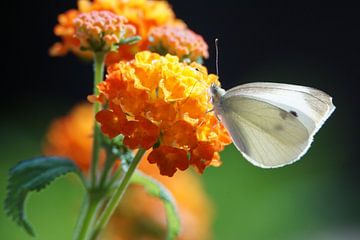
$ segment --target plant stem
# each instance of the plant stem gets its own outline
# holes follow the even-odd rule
[[[90,235],[91,230],[90,232],[92,225],[93,227],[98,212],[100,208],[102,202],[100,198],[95,194],[95,195],[89,192],[88,192],[84,201],[84,202],[81,213],[75,233],[73,239],[76,240],[87,240]]]
[[[122,170],[121,166],[119,166],[119,170],[118,168],[115,173],[111,178],[111,179],[107,185],[107,189],[108,188],[112,189],[114,184],[118,181],[120,176],[123,174],[123,170]]]
[[[93,189],[96,185],[96,181],[97,179],[96,172],[97,168],[99,159],[100,145],[101,145],[100,141],[101,133],[100,128],[98,123],[94,120],[93,140],[92,159],[90,177],[91,175],[91,185]],[[95,52],[94,55],[94,80],[93,93],[96,97],[99,93],[99,89],[98,91],[97,85],[103,80],[104,70],[104,61],[105,53],[103,52]],[[93,106],[93,109],[94,115],[101,109],[101,105],[99,102],[95,102]]]
[[[80,214],[77,221],[74,233],[73,234],[73,239],[75,240],[79,238],[80,234],[81,231],[84,223],[85,217],[87,214],[89,203],[88,195],[86,193],[86,198],[84,199],[80,210]]]
[[[81,209],[80,214],[74,234],[74,240],[87,240],[90,234],[89,232],[92,227],[94,223],[102,202],[101,197],[100,199],[96,193],[92,191],[96,188],[96,181],[97,179],[96,172],[99,159],[101,131],[99,126],[96,122],[94,117],[93,141],[92,158],[90,174],[90,186],[87,187],[91,189],[87,192]],[[105,53],[101,52],[96,52],[98,53],[94,53],[94,78],[93,93],[96,97],[99,93],[97,86],[103,79],[104,71],[104,61]],[[94,116],[101,108],[101,104],[98,102],[94,102],[93,108]]]
[[[93,233],[90,239],[95,240],[99,234],[109,221],[112,215],[119,203],[125,191],[126,190],[130,180],[136,168],[143,156],[146,151],[146,150],[140,148],[132,161],[119,186],[115,191],[115,192],[111,198],[100,216],[98,221],[97,222]]]
[[[108,150],[107,155],[107,159],[105,163],[105,164],[100,181],[99,186],[99,188],[103,188],[105,184],[109,173],[113,166],[116,159],[116,156],[111,155]]]

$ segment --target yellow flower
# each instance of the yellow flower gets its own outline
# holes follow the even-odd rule
[[[97,87],[107,100],[109,108],[97,113],[96,119],[101,125],[104,133],[112,137],[123,134],[125,138],[124,143],[133,149],[141,147],[149,150],[156,143],[158,148],[153,149],[148,158],[149,162],[157,164],[162,175],[173,176],[177,169],[184,170],[191,164],[197,167],[202,173],[207,165],[219,165],[219,157],[218,153],[223,147],[231,142],[230,138],[224,128],[217,120],[213,113],[208,112],[212,107],[207,91],[211,83],[219,84],[217,76],[207,73],[206,68],[196,63],[188,64],[180,62],[178,57],[170,55],[162,56],[156,53],[145,51],[136,54],[134,60],[127,62],[123,61],[109,67],[106,80]],[[126,117],[125,121],[121,121],[121,127],[116,127],[117,123],[114,119],[120,119],[122,115]],[[113,120],[106,116],[113,114]]]

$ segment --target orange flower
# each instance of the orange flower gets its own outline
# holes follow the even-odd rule
[[[167,187],[174,197],[178,207],[181,223],[181,230],[178,240],[196,240],[211,239],[212,207],[208,198],[198,177],[188,171],[178,173],[172,178],[165,177],[160,175],[156,166],[147,162],[145,158],[140,162],[139,169],[158,180]],[[140,186],[130,186],[117,210],[110,221],[110,225],[105,234],[107,239],[115,240],[160,239],[164,239],[166,234],[166,216],[163,204],[159,199],[149,196]],[[66,116],[54,121],[50,127],[47,136],[47,142],[44,148],[45,153],[51,155],[58,155],[67,157],[73,160],[84,170],[89,168],[91,157],[93,122],[92,106],[89,104],[82,104],[77,106]]]
[[[146,161],[141,161],[139,168],[145,173],[151,176],[163,184],[173,195],[178,207],[181,224],[181,230],[177,240],[197,240],[212,239],[212,234],[211,227],[213,211],[211,203],[205,193],[199,178],[190,171],[180,172],[171,178],[159,175],[158,171],[154,165],[150,164]],[[141,186],[134,185],[129,187],[123,199],[111,221],[105,238],[115,240],[128,240],[149,239],[156,240],[165,239],[167,226],[166,217],[163,204],[159,199],[149,196]]]
[[[145,51],[136,54],[134,60],[127,62],[120,62],[109,67],[107,79],[98,86],[101,93],[108,100],[109,108],[98,113],[97,119],[101,124],[104,133],[112,137],[119,133],[125,135],[124,143],[133,149],[139,147],[150,149],[156,142],[160,143],[160,147],[153,150],[149,157],[149,162],[157,164],[162,175],[173,176],[177,169],[184,170],[191,164],[195,166],[202,172],[207,165],[219,165],[219,158],[217,152],[222,150],[224,145],[229,144],[231,141],[225,129],[217,120],[213,113],[207,113],[207,110],[212,109],[207,90],[211,83],[218,83],[216,75],[208,75],[206,68],[196,63],[188,64],[180,62],[178,57],[170,55],[162,56],[158,54]],[[126,117],[125,123],[121,123],[122,127],[113,126],[115,121],[100,117],[106,113],[115,112],[121,109]],[[115,129],[112,133],[109,129]],[[124,130],[118,132],[120,128]],[[204,158],[200,155],[204,153]],[[206,148],[202,147],[204,143]]]
[[[128,21],[125,17],[117,15],[109,11],[102,10],[104,11],[92,11],[88,13],[84,13],[80,15],[74,19],[75,31],[75,35],[80,41],[80,45],[83,49],[90,50],[97,52],[107,52],[113,49],[123,39],[130,37],[134,35],[136,30],[133,25],[125,24]]]
[[[149,34],[150,45],[150,49],[153,51],[163,55],[169,53],[173,55],[177,55],[181,59],[189,62],[196,61],[202,61],[202,58],[208,58],[208,47],[206,43],[203,38],[199,35],[190,30],[183,27],[175,26],[161,26],[152,28]]]
[[[46,138],[46,142],[43,150],[46,155],[56,155],[70,158],[75,161],[80,168],[85,172],[89,171],[92,148],[92,132],[94,120],[93,119],[93,112],[90,104],[80,104],[73,109],[68,115],[54,121],[49,128]],[[101,159],[105,159],[105,152],[101,152]]]
[[[176,19],[174,14],[169,4],[165,1],[139,0],[96,0],[92,1],[88,0],[78,0],[78,10],[70,10],[64,14],[60,14],[58,24],[55,28],[55,34],[62,39],[61,43],[56,43],[50,50],[51,56],[63,56],[69,51],[70,51],[79,56],[90,58],[92,55],[88,53],[84,56],[84,52],[79,50],[79,41],[74,36],[75,30],[75,26],[72,21],[79,14],[93,11],[108,10],[120,16],[126,17],[131,25],[135,26],[137,34],[141,36],[142,40],[136,44],[130,46],[128,45],[124,45],[120,46],[117,52],[110,52],[107,57],[106,63],[109,65],[122,59],[132,59],[136,52],[147,49],[148,47],[148,32],[152,27],[170,24],[184,25],[181,21]],[[64,15],[68,17],[68,21],[63,21]],[[59,27],[63,31],[56,31]]]

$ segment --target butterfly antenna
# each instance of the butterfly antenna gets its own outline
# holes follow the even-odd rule
[[[189,94],[183,103],[184,104],[187,102],[190,97],[192,93],[195,88],[195,86],[199,83],[204,84],[207,88],[208,84],[207,83],[200,79],[197,79],[197,80],[193,85],[189,93]],[[197,68],[194,70],[199,71],[201,71]]]
[[[216,75],[219,76],[219,58],[218,54],[219,56],[218,45],[218,38],[215,38],[215,52],[216,56],[215,54],[216,60]]]

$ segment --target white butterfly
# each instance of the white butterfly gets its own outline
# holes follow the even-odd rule
[[[260,82],[241,85],[226,91],[213,83],[209,90],[215,113],[226,128],[231,136],[234,144],[247,160],[257,166],[264,168],[272,168],[279,167],[293,163],[306,153],[310,146],[315,134],[335,109],[330,96],[323,92],[309,87],[285,84]]]

